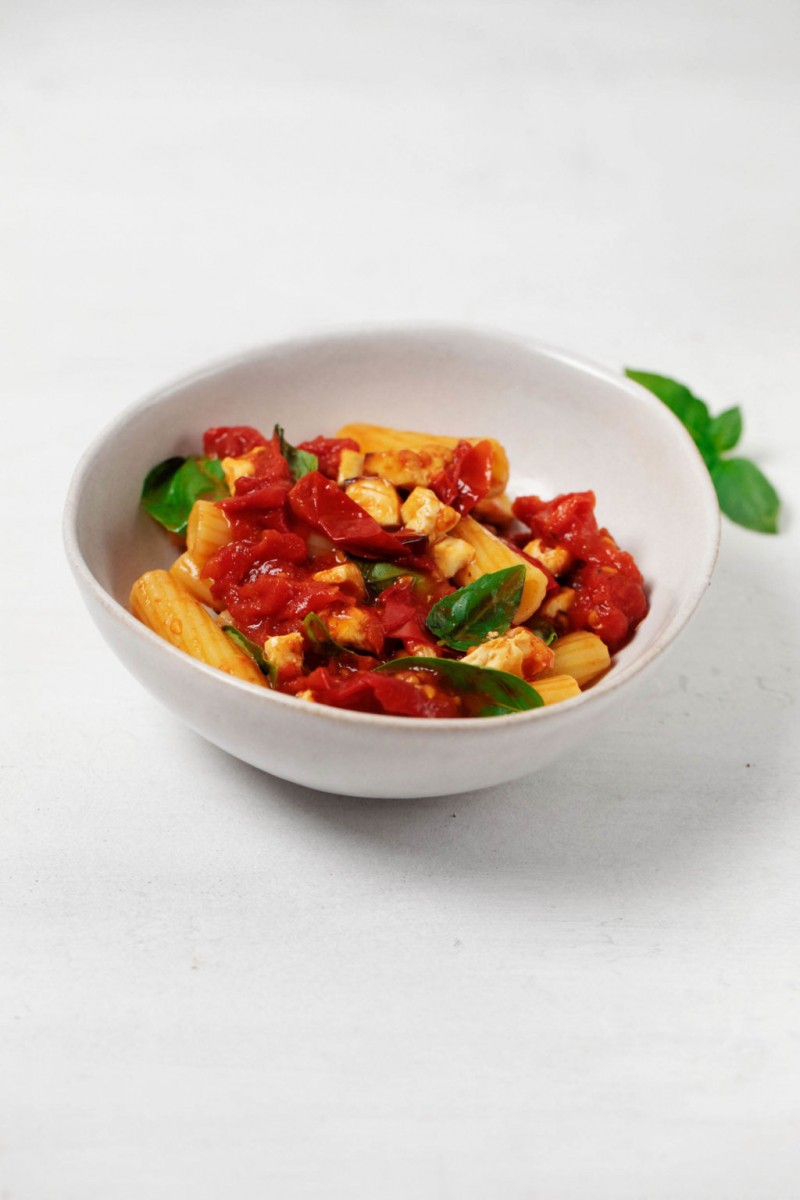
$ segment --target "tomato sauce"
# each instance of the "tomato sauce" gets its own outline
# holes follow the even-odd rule
[[[595,633],[614,651],[624,643],[648,612],[648,606],[641,573],[632,556],[619,547],[607,529],[598,527],[595,512],[596,497],[592,491],[560,495],[551,501],[544,501],[535,496],[520,497],[513,505],[514,514],[549,546],[565,546],[570,552],[572,563],[559,579],[559,583],[574,590],[575,599],[567,614],[568,627],[572,630],[587,629]]]

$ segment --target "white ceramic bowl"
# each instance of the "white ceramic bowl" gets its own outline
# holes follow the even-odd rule
[[[65,511],[67,557],[97,627],[126,666],[152,694],[199,733],[235,756],[280,777],[325,791],[375,797],[415,797],[479,789],[534,771],[610,721],[639,683],[646,689],[651,667],[688,621],[710,581],[719,542],[717,501],[704,465],[683,426],[648,392],[618,375],[569,355],[517,340],[455,328],[369,331],[316,337],[268,348],[198,373],[147,398],[120,416],[95,442],[76,469]],[[424,720],[354,713],[270,693],[211,669],[170,646],[129,615],[126,602],[133,580],[146,569],[168,565],[175,553],[160,529],[138,507],[142,478],[153,464],[171,455],[197,452],[206,426],[239,423],[270,429],[277,420],[294,443],[353,420],[440,432],[498,437],[510,453],[512,493],[544,495],[591,488],[597,493],[599,518],[639,563],[649,588],[650,613],[602,681],[579,697],[546,709],[484,720]]]

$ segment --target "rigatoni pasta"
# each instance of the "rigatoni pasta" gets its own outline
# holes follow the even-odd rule
[[[631,634],[648,609],[641,576],[633,560],[595,520],[593,493],[569,493],[547,502],[535,496],[508,498],[508,457],[496,438],[463,438],[350,423],[334,438],[321,436],[293,447],[277,425],[271,438],[248,426],[224,426],[205,431],[202,456],[168,460],[153,469],[145,482],[142,505],[176,536],[185,530],[185,546],[168,571],[150,570],[133,585],[130,608],[149,628],[186,653],[240,679],[310,702],[401,717],[496,717],[557,704],[577,697],[609,668],[612,654]]]
[[[130,601],[133,614],[156,633],[178,649],[224,672],[259,686],[264,686],[264,678],[250,657],[238,650],[202,606],[167,571],[155,570],[144,574],[133,585]]]

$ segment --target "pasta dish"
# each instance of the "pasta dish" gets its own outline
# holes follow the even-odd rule
[[[492,717],[552,705],[575,697],[609,668],[611,657],[631,636],[648,611],[642,576],[633,559],[596,520],[593,492],[570,492],[547,501],[533,495],[508,498],[509,461],[503,446],[494,438],[457,438],[350,423],[336,433],[291,446],[278,426],[269,437],[246,425],[207,429],[201,455],[170,458],[154,467],[145,480],[141,505],[166,528],[180,552],[168,570],[150,570],[133,584],[130,607],[135,616],[178,649],[241,680],[309,702],[364,712],[423,718]]]

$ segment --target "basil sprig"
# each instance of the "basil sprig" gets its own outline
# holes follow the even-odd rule
[[[721,457],[735,447],[741,437],[743,424],[741,410],[736,406],[712,417],[706,404],[683,385],[668,377],[626,368],[626,375],[652,392],[665,403],[684,425],[692,437],[705,462],[716,490],[721,510],[733,521],[751,530],[776,534],[780,500],[775,490],[757,466],[745,457]]]
[[[501,634],[507,631],[521,600],[526,574],[523,564],[484,575],[462,588],[444,597],[431,607],[426,624],[442,644],[454,649],[465,651],[482,642],[492,633]]]
[[[327,626],[319,615],[312,611],[303,620],[303,625],[313,648],[319,653],[329,654],[354,653],[350,649],[337,642],[332,636]]]
[[[421,573],[391,562],[377,562],[359,558],[352,559],[360,570],[366,584],[374,594],[378,594],[393,584],[401,577],[410,577],[415,584],[425,581],[425,576]]]
[[[235,645],[253,660],[262,672],[269,678],[270,684],[274,686],[277,680],[277,667],[266,658],[261,647],[231,625],[222,626],[223,631]]]
[[[176,456],[163,461],[151,469],[144,481],[141,497],[141,505],[150,515],[168,530],[181,536],[185,536],[190,512],[196,500],[202,497],[215,501],[229,495],[222,466],[218,460],[193,456],[187,458]]]
[[[532,686],[520,678],[509,673],[489,668],[479,667],[459,661],[433,657],[411,656],[391,660],[376,668],[377,672],[393,673],[398,671],[417,670],[423,669],[437,674],[458,692],[484,701],[484,705],[477,715],[485,717],[531,710],[542,706],[543,702],[541,696]]]
[[[318,456],[310,452],[295,448],[285,439],[283,427],[276,424],[274,428],[274,434],[279,440],[280,450],[287,462],[293,479],[296,482],[305,475],[318,469]]]

